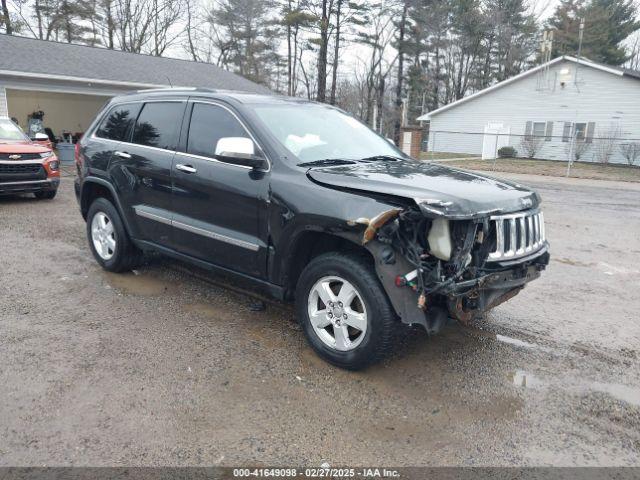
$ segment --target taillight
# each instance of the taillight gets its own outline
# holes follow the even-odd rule
[[[80,152],[80,142],[78,141],[75,145],[74,151],[75,163],[79,169],[82,165],[81,157]]]

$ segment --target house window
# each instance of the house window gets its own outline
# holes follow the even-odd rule
[[[580,122],[576,123],[568,122],[564,122],[563,134],[562,139],[563,142],[569,142],[571,138],[574,134],[577,141],[581,141],[587,143],[591,143],[593,139],[595,128],[595,122]],[[575,130],[572,128],[575,127]]]
[[[534,122],[533,125],[533,136],[536,137],[541,137],[545,136],[546,122]]]
[[[533,138],[544,138],[545,141],[552,141],[554,121],[540,122],[527,121],[525,128],[525,139],[530,140]]]

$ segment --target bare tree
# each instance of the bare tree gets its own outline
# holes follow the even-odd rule
[[[13,34],[13,30],[12,25],[10,14],[7,3],[7,0],[1,0],[0,2],[2,10],[2,16],[0,16],[0,25],[4,25],[5,30],[6,34],[11,35]]]
[[[565,143],[565,151],[568,160],[576,161],[580,161],[588,153],[592,146],[592,143],[585,141],[585,139],[574,139],[574,141]],[[569,157],[573,157],[572,159]]]
[[[598,133],[598,137],[595,141],[595,157],[598,162],[608,164],[615,151],[615,148],[619,141],[621,133],[620,125],[616,124],[611,124],[608,128],[600,130]]]
[[[402,104],[403,87],[404,77],[404,59],[406,46],[405,45],[405,36],[407,25],[407,20],[409,5],[409,0],[403,0],[402,7],[398,29],[398,38],[397,42],[398,58],[398,62],[395,97],[395,110],[394,115],[395,119],[394,126],[393,139],[397,146],[400,144],[400,133],[402,118],[401,112]]]
[[[527,157],[531,159],[535,157],[544,144],[544,136],[526,135],[521,138],[520,143],[520,147]]]
[[[620,145],[620,151],[622,155],[630,166],[634,165],[636,161],[640,158],[640,142],[630,142],[628,143],[624,143]]]

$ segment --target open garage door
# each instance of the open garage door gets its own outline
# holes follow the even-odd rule
[[[55,137],[59,138],[65,133],[75,134],[84,132],[91,123],[100,109],[111,97],[105,96],[25,90],[7,88],[6,92],[8,111],[9,116],[16,119],[22,128],[27,132],[28,118],[34,112],[40,111],[44,112],[44,126],[51,129]]]

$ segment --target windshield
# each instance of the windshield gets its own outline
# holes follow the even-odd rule
[[[364,124],[352,117],[328,106],[309,104],[300,104],[296,105],[262,105],[254,107],[254,111],[267,128],[277,139],[284,146],[302,162],[314,162],[328,159],[357,160],[373,157],[404,157],[404,155],[387,140],[379,136]]]
[[[11,121],[7,119],[0,118],[0,142],[5,141],[23,141],[28,140],[24,133],[20,129],[20,128]]]

